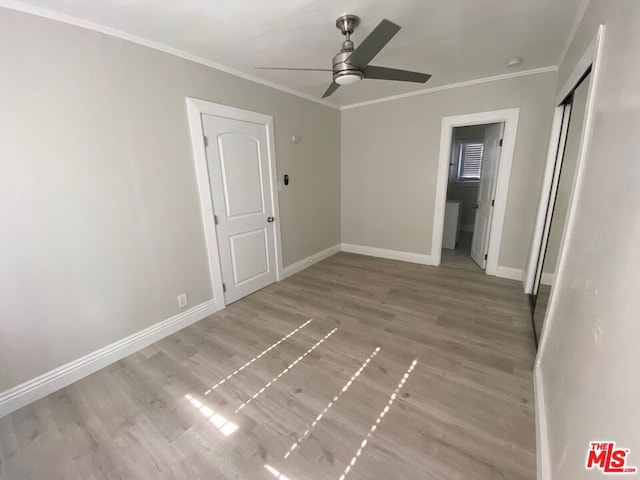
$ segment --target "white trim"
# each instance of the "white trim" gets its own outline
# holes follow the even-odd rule
[[[318,252],[303,259],[287,266],[283,268],[282,279],[283,279],[293,275],[309,267],[313,264],[317,263],[341,251],[341,244],[337,244]]]
[[[0,393],[0,418],[14,411],[93,373],[147,346],[215,313],[219,308],[212,299],[151,326],[97,350],[91,353]]]
[[[562,124],[559,141],[557,148],[556,161],[552,168],[553,170],[551,183],[547,197],[546,204],[546,209],[544,213],[544,221],[540,243],[541,247],[539,251],[536,265],[533,274],[533,282],[531,292],[537,293],[542,276],[537,276],[538,272],[542,272],[546,250],[552,222],[552,215],[546,214],[553,211],[555,206],[564,156],[572,108],[572,105],[565,105]],[[540,254],[544,251],[544,254]]]
[[[545,170],[541,191],[532,241],[527,268],[524,277],[524,290],[526,294],[532,293],[540,255],[540,250],[544,240],[545,234],[545,228],[548,208],[550,203],[550,191],[553,183],[556,164],[558,157],[558,149],[562,135],[564,106],[558,106],[555,110],[552,125],[546,161]]]
[[[213,202],[211,194],[202,120],[203,114],[260,124],[266,126],[269,154],[269,171],[271,186],[271,201],[275,218],[274,227],[274,232],[276,263],[276,279],[281,280],[283,272],[280,221],[277,182],[276,160],[273,121],[272,116],[193,98],[186,97],[190,133],[194,157],[201,210],[209,263],[209,269],[214,295],[222,309],[225,305],[222,273],[214,217]]]
[[[125,40],[206,66],[256,83],[326,106],[339,110],[339,106],[330,102],[315,97],[237,70],[232,68],[169,46],[141,37],[83,19],[36,6],[10,0],[0,0],[0,6],[5,8],[46,18],[85,29],[102,33],[109,36]]]
[[[550,273],[543,272],[541,276],[540,283],[540,284],[544,285],[549,286],[553,285],[554,278],[554,274]]]
[[[433,222],[431,259],[434,265],[439,265],[441,260],[442,240],[449,168],[453,128],[472,125],[504,122],[503,145],[499,162],[495,194],[495,201],[487,257],[486,273],[490,275],[496,275],[504,222],[511,169],[518,125],[519,113],[519,108],[508,109],[454,116],[443,117],[442,122],[435,200],[434,218]]]
[[[558,308],[558,298],[556,294],[558,285],[562,285],[565,276],[567,254],[571,242],[576,221],[576,213],[581,193],[584,174],[584,166],[594,121],[595,94],[600,79],[602,54],[604,49],[605,25],[600,25],[596,36],[577,65],[570,78],[580,78],[588,66],[592,64],[591,81],[587,97],[587,101],[574,182],[568,205],[567,216],[560,244],[554,282],[551,287],[549,300],[543,323],[534,369],[534,374],[540,385],[538,393],[540,400],[536,396],[536,408],[541,410],[536,418],[538,437],[538,468],[540,480],[549,480],[551,476],[545,399],[543,395],[543,388],[544,382],[541,364],[547,343],[547,337],[546,332],[555,321],[562,321],[555,315]],[[580,73],[579,68],[585,68]]]
[[[562,65],[568,51],[586,11],[590,3],[590,0],[582,0],[582,2],[575,17],[570,30],[566,41],[559,59],[558,65]]]
[[[435,265],[435,264],[431,255],[409,252],[385,249],[381,248],[360,245],[341,243],[341,251],[352,253],[388,259],[427,265]]]
[[[503,80],[518,77],[558,71],[558,66],[548,66],[539,68],[504,74],[487,77],[445,85],[429,88],[397,95],[356,103],[347,105],[340,107],[340,111],[354,108],[358,108],[369,105],[397,100],[414,96],[432,93],[445,90]]]
[[[578,82],[582,77],[587,69],[595,62],[599,45],[598,41],[600,37],[597,34],[596,36],[589,45],[577,63],[574,69],[567,79],[562,87],[558,92],[556,96],[556,105],[559,105],[565,98],[575,87]],[[600,33],[600,28],[598,32]]]
[[[534,398],[536,426],[536,442],[537,464],[537,480],[551,480],[551,468],[549,456],[549,448],[547,424],[546,411],[546,404],[543,389],[543,384],[541,372],[537,363],[534,367]]]
[[[341,251],[375,257],[433,266],[435,265],[432,255],[378,248],[361,245],[349,244],[343,243],[341,246]],[[495,275],[498,277],[515,280],[521,280],[522,276],[522,270],[510,267],[497,266]],[[334,254],[332,253],[326,256]]]
[[[539,279],[535,276],[541,268],[544,256],[540,255],[541,251],[541,246],[546,244],[549,232],[551,218],[547,216],[547,212],[553,209],[555,202],[555,193],[557,189],[561,168],[556,168],[563,157],[569,123],[565,115],[570,116],[570,106],[558,105],[555,110],[554,119],[549,143],[544,177],[538,209],[535,227],[524,286],[525,293],[537,292]],[[596,54],[597,36],[591,43],[578,63],[557,97],[557,103],[561,102],[574,88],[578,81],[593,62]]]
[[[521,269],[510,267],[501,266],[497,265],[495,272],[495,276],[508,279],[520,281],[522,280],[523,271]]]

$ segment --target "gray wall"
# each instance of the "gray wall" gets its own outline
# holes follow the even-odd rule
[[[521,107],[499,262],[503,267],[523,268],[528,253],[540,188],[553,110],[556,74],[551,72],[456,88],[345,110],[342,116],[342,241],[347,243],[430,255],[433,222],[437,168],[442,117],[478,112]]]
[[[178,313],[176,295],[187,291],[191,307],[212,298],[184,97],[189,96],[274,115],[278,172],[290,174],[291,184],[279,194],[284,262],[285,266],[340,242],[340,112],[336,110],[166,54],[103,34],[0,8],[0,92],[0,314],[0,392]],[[290,144],[289,138],[293,133],[303,136],[301,144]]]
[[[588,442],[602,439],[615,441],[619,447],[630,449],[629,463],[640,468],[640,416],[639,345],[640,331],[638,291],[640,287],[640,217],[638,213],[640,202],[640,163],[637,140],[640,129],[640,66],[636,61],[640,47],[640,3],[635,0],[619,0],[614,2],[594,1],[590,3],[560,71],[560,86],[568,76],[596,33],[599,23],[607,24],[600,78],[592,78],[595,90],[594,121],[583,170],[583,182],[578,194],[575,223],[569,232],[564,268],[558,271],[548,320],[545,328],[539,360],[544,396],[538,400],[546,411],[548,445],[543,445],[550,453],[551,479],[602,478],[601,471],[587,472],[584,467]]]

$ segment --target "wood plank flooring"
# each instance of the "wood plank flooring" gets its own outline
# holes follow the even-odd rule
[[[231,305],[224,310],[0,420],[0,479],[203,479],[312,480],[367,479],[476,480],[492,479],[527,480],[535,479],[535,441],[532,380],[534,346],[527,304],[520,284],[461,268],[433,267],[340,253],[282,282],[270,286]]]

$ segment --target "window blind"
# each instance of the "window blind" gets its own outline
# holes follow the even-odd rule
[[[478,181],[480,178],[482,164],[483,150],[483,143],[464,143],[461,145],[460,154],[458,180],[461,181]]]

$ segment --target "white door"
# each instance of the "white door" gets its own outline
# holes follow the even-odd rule
[[[269,163],[269,151],[266,125],[207,115],[202,115],[203,127],[207,142],[206,151],[210,185],[216,222],[216,229],[226,304],[233,302],[276,281],[275,229]]]
[[[483,156],[477,202],[474,208],[476,209],[471,250],[471,257],[482,269],[486,268],[487,261],[486,257],[488,250],[494,199],[501,148],[500,143],[503,133],[504,123],[489,126],[485,131]]]

